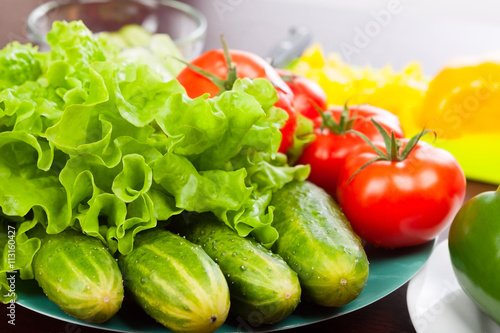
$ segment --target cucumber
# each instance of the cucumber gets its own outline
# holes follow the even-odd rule
[[[57,304],[60,308],[68,314],[82,320],[93,323],[103,323],[113,316],[120,308],[122,303],[124,292],[122,276],[116,261],[100,240],[73,230],[67,230],[58,234],[46,236],[42,241],[42,245],[34,257],[33,266],[35,278],[38,283],[50,300]]]
[[[280,321],[294,311],[300,301],[301,289],[297,275],[282,258],[262,246],[251,237],[243,238],[223,223],[213,214],[207,213],[205,214],[192,214],[189,219],[189,224],[181,229],[181,234],[191,241],[202,246],[205,252],[218,264],[225,276],[229,286],[231,303],[230,313],[247,321],[262,324],[271,324]]]
[[[323,190],[317,186],[307,181],[301,182],[295,181],[287,184],[281,189],[274,193],[270,205],[275,207],[273,225],[280,235],[272,249],[281,256],[298,274],[304,297],[320,305],[336,307],[342,306],[357,298],[365,286],[369,272],[369,263],[360,239],[353,231],[348,221],[335,201]]]
[[[228,284],[218,266],[200,247],[177,235],[168,231],[160,229],[151,229],[137,234],[133,251],[129,255],[119,257],[119,264],[124,277],[125,285],[137,302],[150,316],[173,332],[213,332],[225,322],[228,314],[230,305]]]

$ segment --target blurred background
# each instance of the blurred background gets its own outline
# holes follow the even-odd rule
[[[267,55],[278,41],[285,38],[290,28],[294,26],[306,26],[312,32],[312,41],[320,43],[326,52],[337,52],[343,55],[344,60],[357,65],[371,64],[375,67],[381,67],[389,62],[397,69],[412,60],[418,60],[422,65],[425,73],[432,75],[447,61],[451,58],[470,54],[474,55],[500,49],[500,2],[491,0],[466,0],[462,1],[440,0],[361,0],[355,1],[325,0],[185,0],[190,4],[202,11],[208,17],[208,30],[205,49],[219,48],[219,35],[224,34],[230,47],[243,49],[263,55]],[[29,12],[45,0],[0,0],[0,47],[13,40],[26,41],[26,20]]]

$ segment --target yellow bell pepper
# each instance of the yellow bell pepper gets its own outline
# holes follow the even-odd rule
[[[436,131],[437,138],[434,144],[453,153],[460,163],[468,178],[485,182],[500,183],[500,57],[493,58],[483,57],[469,57],[455,60],[446,65],[434,78],[430,83],[420,108],[413,113],[413,118],[416,128],[425,127]]]
[[[320,45],[313,45],[292,65],[291,70],[296,73],[311,79],[323,87],[327,95],[327,104],[332,105],[344,105],[347,101],[352,105],[367,103],[387,110],[399,116],[404,127],[409,122],[413,122],[411,115],[421,102],[427,88],[427,81],[422,73],[420,65],[415,62],[410,63],[404,68],[398,72],[388,65],[381,69],[375,69],[370,66],[358,67],[350,65],[342,61],[340,55],[333,53],[325,55]]]

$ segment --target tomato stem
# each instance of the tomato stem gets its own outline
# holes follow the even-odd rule
[[[398,161],[399,163],[400,159],[399,150],[401,143],[400,141],[398,142],[395,137],[394,132],[391,132],[391,142],[390,149],[391,147],[390,153],[390,157],[391,161]]]
[[[354,172],[354,174],[352,174],[348,180],[350,182],[354,177],[356,175],[365,168],[371,164],[376,162],[378,161],[387,160],[383,157],[379,156],[380,157],[375,157],[375,158],[367,162]]]
[[[291,74],[280,74],[280,76],[283,80],[284,81],[289,84],[296,86],[295,82],[295,78],[298,77],[293,73],[289,73]]]
[[[226,63],[227,69],[227,74],[225,79],[221,78],[205,70],[182,59],[176,57],[172,57],[182,63],[195,72],[200,75],[211,81],[219,89],[219,93],[226,91],[231,90],[238,77],[236,67],[232,61],[229,49],[222,35],[220,37]]]
[[[410,139],[402,150],[401,149],[403,143],[395,137],[395,133],[391,131],[390,137],[384,128],[373,119],[371,121],[383,137],[386,150],[386,152],[384,152],[375,146],[363,133],[353,130],[349,130],[348,133],[353,133],[359,136],[379,155],[366,163],[357,170],[349,179],[350,182],[353,177],[366,167],[375,162],[385,160],[385,161],[398,162],[405,160],[415,147],[422,136],[431,132],[436,133],[433,131],[424,129]]]
[[[322,118],[321,129],[322,131],[325,127],[329,129],[330,132],[338,135],[342,135],[346,133],[353,128],[357,117],[355,113],[351,118],[349,112],[348,103],[346,102],[342,111],[340,117],[339,121],[337,121],[333,118],[332,114],[328,112],[324,112],[318,105],[311,100],[312,104],[321,116]]]
[[[224,84],[224,90],[231,90],[233,86],[237,79],[237,72],[236,67],[232,61],[229,49],[226,42],[225,41],[223,35],[221,34],[220,38],[225,58],[227,70],[227,75]]]
[[[174,57],[174,59],[179,60],[177,61],[181,62],[189,68],[198,74],[199,74],[206,78],[216,85],[220,90],[225,91],[226,81],[215,75],[197,66],[178,58]]]
[[[421,132],[411,138],[410,140],[404,148],[400,155],[402,160],[406,159],[418,142],[422,136],[423,136],[431,132],[433,133],[436,138],[436,132],[432,130],[425,130],[425,127]]]

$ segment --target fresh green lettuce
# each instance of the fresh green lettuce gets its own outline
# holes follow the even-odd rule
[[[143,230],[155,228],[182,212],[211,212],[244,237],[251,234],[269,248],[279,236],[272,224],[274,207],[268,206],[274,192],[291,180],[304,180],[310,170],[305,166],[289,166],[284,155],[277,152],[281,139],[280,130],[287,118],[286,112],[273,106],[278,97],[271,83],[263,79],[239,79],[233,89],[210,99],[206,95],[191,100],[177,80],[167,80],[152,67],[117,57],[117,46],[104,36],[95,37],[81,22],[56,22],[47,37],[52,49],[47,53],[38,52],[33,46],[13,43],[0,51],[0,229],[0,293],[7,295],[6,272],[10,271],[5,231],[8,224],[16,228],[16,263],[14,269],[19,270],[22,278],[33,278],[31,262],[40,245],[40,238],[71,228],[101,240],[114,253],[128,254],[133,248],[135,235]]]

